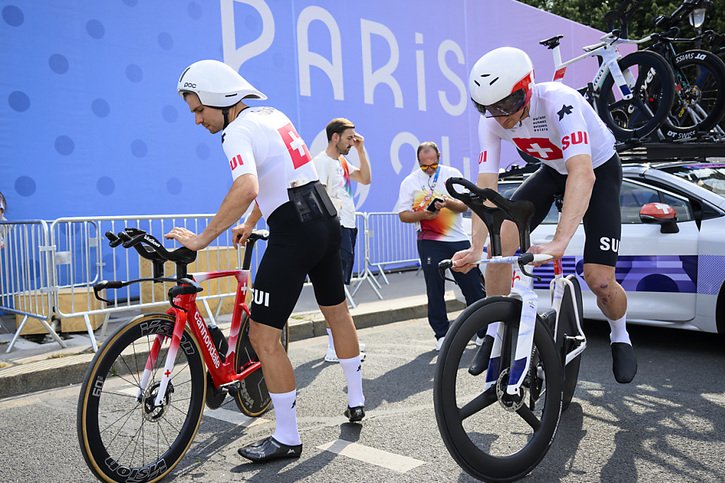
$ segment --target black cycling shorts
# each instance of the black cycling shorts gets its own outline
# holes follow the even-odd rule
[[[307,275],[312,283],[317,302],[322,306],[337,305],[345,300],[340,257],[340,226],[337,217],[326,216],[310,221],[302,222],[292,202],[287,202],[276,209],[267,220],[270,232],[266,250],[258,268],[253,285],[253,301],[251,307],[251,319],[257,322],[280,329],[284,327],[297,302]]]
[[[620,192],[622,181],[622,169],[619,157],[616,153],[613,157],[594,170],[596,178],[588,208],[583,218],[583,222],[585,234],[584,263],[593,263],[611,266],[616,266],[621,233]],[[555,196],[564,194],[567,175],[563,175],[543,164],[535,173],[525,180],[512,196],[511,200],[528,200],[534,203],[536,211],[531,223],[531,232],[539,225],[549,212]]]

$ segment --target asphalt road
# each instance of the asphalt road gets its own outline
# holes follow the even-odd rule
[[[250,464],[237,455],[238,447],[265,437],[274,430],[273,413],[251,421],[238,413],[233,402],[219,410],[206,412],[193,446],[168,481],[349,482],[461,482],[474,481],[457,466],[443,445],[433,415],[432,388],[435,363],[434,340],[425,320],[414,320],[361,330],[361,338],[367,345],[368,358],[363,365],[368,416],[362,425],[348,424],[342,414],[346,401],[340,366],[322,362],[326,341],[325,337],[293,342],[290,349],[299,387],[298,414],[304,449],[301,459],[261,465]],[[606,329],[599,323],[589,321],[585,327],[590,342],[581,365],[580,382],[571,407],[563,414],[555,441],[546,457],[525,482],[609,482],[720,482],[725,480],[725,394],[723,390],[725,360],[724,339],[711,335],[640,327],[630,330],[639,355],[639,372],[633,384],[620,386],[613,380]],[[76,408],[79,385],[0,401],[0,455],[0,481],[93,481],[80,452],[76,430]]]

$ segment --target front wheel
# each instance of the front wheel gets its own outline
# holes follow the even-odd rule
[[[240,383],[239,389],[234,396],[236,404],[241,412],[250,417],[257,417],[264,413],[270,406],[271,400],[261,368],[246,376]],[[240,334],[237,340],[235,355],[235,367],[238,373],[244,365],[259,360],[250,342],[249,335],[250,320],[247,314],[243,312]],[[289,332],[288,324],[284,325],[281,334],[281,343],[285,350],[288,350]]]
[[[205,368],[199,345],[187,327],[182,335],[170,381],[161,405],[156,405],[155,401],[176,321],[168,314],[150,314],[135,318],[116,332],[102,345],[89,366],[80,391],[77,415],[77,426],[80,449],[91,471],[100,479],[106,481],[157,481],[171,472],[189,449],[202,418],[206,385]],[[158,346],[158,357],[154,360],[148,356],[154,345]]]
[[[525,476],[543,459],[553,440],[560,416],[563,379],[561,363],[552,339],[541,319],[537,315],[530,368],[517,396],[505,395],[508,371],[514,354],[522,305],[520,300],[504,297],[489,297],[473,304],[464,311],[451,326],[438,357],[434,382],[434,408],[439,431],[450,454],[465,471],[474,477],[488,481],[512,481]],[[500,373],[491,375],[497,382],[484,392],[484,380],[489,378],[488,371],[474,377],[467,371],[475,352],[475,345],[471,343],[473,336],[480,330],[495,322],[502,322],[503,328]]]
[[[599,115],[612,132],[618,141],[625,142],[644,138],[659,128],[669,114],[674,98],[674,78],[672,68],[662,56],[654,52],[646,51],[636,51],[625,56],[617,62],[632,95],[631,99],[624,99],[620,86],[616,85],[611,72],[607,74],[597,98],[596,103]]]

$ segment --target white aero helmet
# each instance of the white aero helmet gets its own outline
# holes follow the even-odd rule
[[[534,84],[534,74],[532,62],[527,54],[522,50],[511,47],[501,47],[484,54],[474,65],[469,76],[469,87],[471,98],[481,114],[486,114],[491,117],[500,117],[510,115],[520,110],[530,101]]]
[[[177,91],[183,96],[183,92],[192,92],[197,94],[201,103],[206,106],[220,108],[230,107],[245,98],[267,99],[266,95],[259,91],[231,67],[217,60],[200,60],[187,67],[181,75],[178,82]]]

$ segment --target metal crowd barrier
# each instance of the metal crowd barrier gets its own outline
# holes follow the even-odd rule
[[[49,232],[48,225],[43,219],[17,222],[0,221],[0,235],[3,241],[0,250],[0,310],[16,315],[16,319],[22,317],[9,345],[6,352],[10,352],[29,320],[37,318],[43,329],[50,334],[62,347],[67,347],[51,325],[52,321],[51,302],[53,292],[52,263],[52,252],[49,242]]]
[[[416,224],[401,222],[397,213],[385,212],[369,212],[367,216],[366,241],[369,245],[367,265],[368,270],[374,270],[382,277],[386,284],[390,284],[385,274],[385,270],[420,267],[420,260],[417,248],[417,239]]]
[[[183,226],[197,233],[201,232],[214,215],[210,214],[181,215],[80,217],[62,218],[49,222],[40,220],[16,222],[0,222],[0,235],[4,235],[4,248],[0,248],[0,310],[24,317],[6,351],[11,350],[29,318],[39,320],[42,326],[62,347],[66,345],[56,332],[87,332],[95,352],[98,348],[95,332],[101,326],[100,339],[104,338],[108,320],[113,313],[135,309],[145,310],[149,308],[166,305],[169,284],[146,282],[107,292],[106,297],[112,303],[104,305],[93,296],[93,285],[102,280],[127,280],[152,276],[151,263],[139,257],[136,251],[110,247],[104,234],[108,231],[116,233],[127,227],[139,228],[160,239],[175,226]],[[378,274],[387,282],[384,271],[388,266],[394,269],[418,264],[415,225],[400,223],[397,213],[355,213],[358,232],[351,285],[352,293],[345,287],[348,302],[355,308],[354,296],[366,282],[381,300],[381,285],[375,278]],[[198,254],[196,262],[189,266],[189,272],[213,271],[241,265],[241,252],[233,248],[231,230],[227,230],[208,247]],[[226,303],[232,305],[237,284],[232,277],[203,282],[204,290],[197,299],[203,304],[213,324]],[[265,241],[255,245],[252,272],[256,270],[266,247]],[[165,267],[167,277],[174,273],[173,263]],[[167,246],[175,248],[179,245],[168,241]],[[257,228],[265,228],[262,222]]]
[[[101,337],[105,337],[105,328],[111,313],[133,309],[145,309],[166,304],[169,283],[142,282],[120,289],[107,291],[106,298],[112,302],[104,305],[93,296],[93,285],[102,280],[124,280],[152,277],[152,262],[140,257],[136,251],[122,248],[112,249],[104,234],[108,231],[116,233],[127,227],[139,228],[160,239],[175,226],[185,227],[199,234],[212,218],[213,214],[192,214],[186,215],[127,216],[83,218],[60,218],[49,225],[53,253],[52,262],[55,289],[52,294],[53,310],[60,316],[63,325],[69,319],[81,319],[91,340],[94,351],[98,349],[93,330],[102,325]],[[189,266],[189,272],[201,272],[227,269],[231,266],[241,266],[241,256],[239,251],[233,248],[231,231],[227,230],[208,247],[198,253],[196,261]],[[205,308],[213,324],[223,305],[222,298],[231,298],[235,295],[236,281],[231,278],[223,278],[202,283],[205,289],[197,299]],[[164,266],[167,277],[173,275],[175,267],[171,262]],[[210,307],[212,302],[218,303],[215,311]],[[179,247],[177,243],[168,242],[174,248]]]

